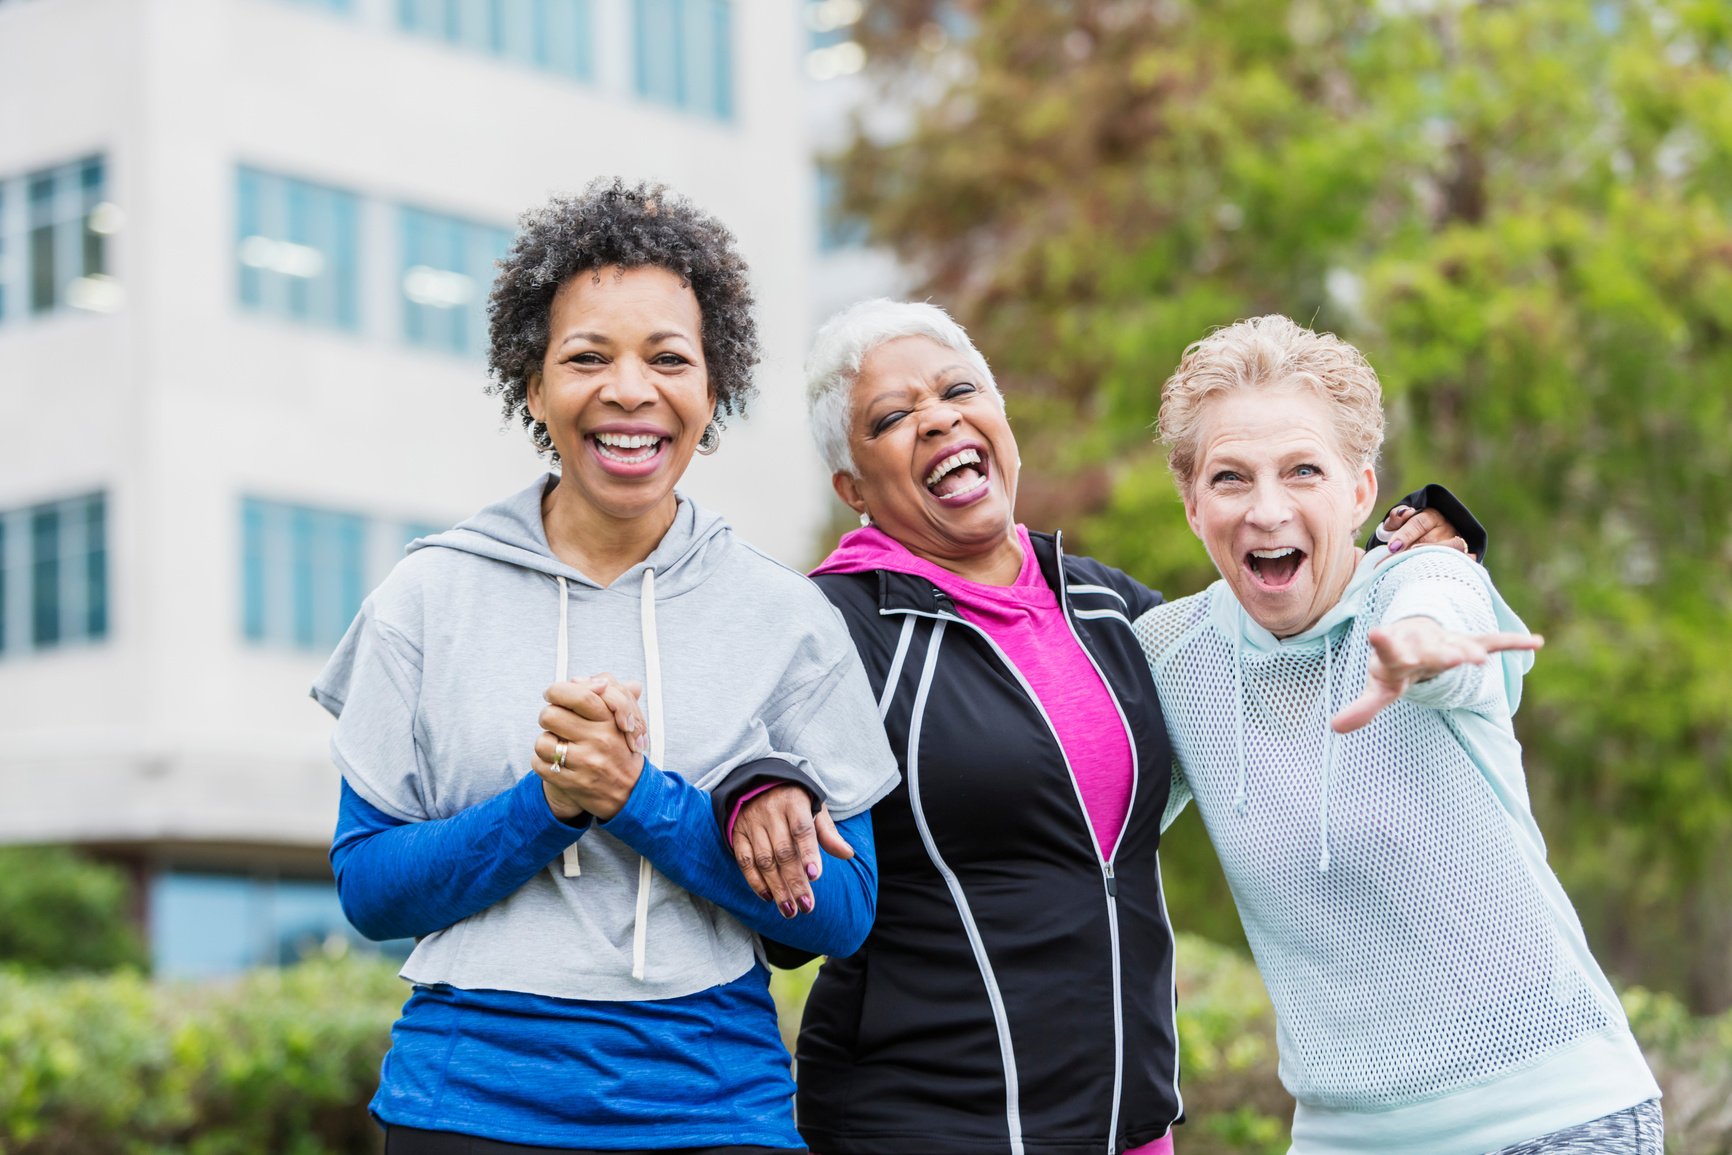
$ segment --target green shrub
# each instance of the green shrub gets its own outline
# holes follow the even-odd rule
[[[0,961],[31,971],[96,971],[145,966],[145,953],[139,935],[128,916],[131,888],[124,871],[86,859],[63,847],[0,847]]]
[[[197,987],[153,983],[131,972],[105,977],[45,978],[0,971],[0,1151],[8,1155],[354,1155],[378,1150],[380,1134],[366,1113],[393,1022],[407,992],[390,964],[359,959],[311,961],[282,971],[259,971],[226,984]]]
[[[104,976],[46,976],[0,968],[0,1155],[371,1155],[380,1149],[379,1132],[366,1113],[393,1022],[408,992],[389,963],[369,958],[316,959],[281,971],[260,971],[230,982],[197,986],[153,983],[133,971]],[[1238,952],[1183,935],[1179,947],[1179,1022],[1188,1122],[1177,1135],[1182,1155],[1277,1155],[1285,1151],[1292,1104],[1277,1080],[1273,1013],[1254,967]],[[1667,1093],[1668,1149],[1676,1155],[1727,1155],[1732,1146],[1732,1014],[1696,1019],[1672,996],[1631,989],[1623,996],[1634,1028]],[[787,1028],[796,1023],[814,968],[777,975],[774,986]]]

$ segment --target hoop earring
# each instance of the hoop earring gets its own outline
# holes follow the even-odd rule
[[[721,429],[714,420],[707,424],[696,445],[695,449],[698,454],[706,456],[712,455],[719,449],[721,441]]]

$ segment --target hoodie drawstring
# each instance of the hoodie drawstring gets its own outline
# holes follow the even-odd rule
[[[1237,783],[1233,803],[1235,811],[1241,816],[1246,813],[1247,804],[1246,715],[1249,707],[1244,698],[1243,651],[1243,633],[1236,638],[1234,659],[1235,681],[1234,711],[1237,723],[1236,737],[1237,749]]]
[[[1330,796],[1336,765],[1339,737],[1329,723],[1333,713],[1334,688],[1333,679],[1333,646],[1326,636],[1324,642],[1325,666],[1324,706],[1323,719],[1325,742],[1324,772],[1321,786],[1319,810],[1319,832],[1320,852],[1318,873],[1327,873],[1330,863],[1328,831]]]
[[[654,605],[654,570],[645,567],[640,598],[641,626],[645,649],[645,690],[651,748],[649,762],[657,767],[663,762],[665,745],[661,698],[661,677]],[[647,927],[653,868],[647,858],[640,858],[634,920],[632,978],[639,981],[644,980],[647,949]],[[568,587],[565,577],[555,575],[560,590],[559,629],[556,651],[556,679],[561,682],[568,679]],[[565,848],[562,855],[563,873],[567,878],[580,877],[579,844],[574,842]]]
[[[563,683],[568,679],[568,590],[566,578],[555,575],[560,590],[559,621],[556,651],[556,682]],[[578,877],[581,873],[578,844],[574,842],[565,848],[562,855],[562,872],[565,877]]]
[[[665,744],[661,697],[661,680],[654,600],[655,570],[646,566],[643,573],[640,597],[640,618],[645,654],[645,690],[651,748],[649,762],[658,768],[663,763]],[[640,981],[644,980],[647,946],[647,927],[653,870],[648,858],[641,858],[640,864],[634,926],[632,978]]]
[[[1333,703],[1335,696],[1333,646],[1326,637],[1324,643],[1325,666],[1324,673],[1323,717],[1325,740],[1323,775],[1320,785],[1318,873],[1326,873],[1330,867],[1329,832],[1330,796],[1337,765],[1339,736],[1328,723],[1333,714]],[[1248,803],[1247,785],[1248,767],[1246,752],[1246,717],[1250,708],[1244,697],[1244,640],[1242,632],[1236,639],[1234,652],[1237,779],[1232,805],[1237,815],[1245,815]]]

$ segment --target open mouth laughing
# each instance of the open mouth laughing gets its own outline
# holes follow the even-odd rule
[[[598,431],[590,434],[587,438],[603,468],[615,473],[636,474],[653,467],[663,455],[670,438],[658,432],[636,432]]]
[[[981,491],[989,479],[989,468],[979,446],[966,445],[949,450],[929,466],[924,478],[925,487],[939,500],[945,502],[957,502]]]
[[[1292,546],[1249,550],[1244,557],[1244,564],[1259,587],[1272,592],[1284,590],[1291,586],[1298,575],[1306,559],[1305,553]]]

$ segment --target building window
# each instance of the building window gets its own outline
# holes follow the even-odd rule
[[[333,649],[356,615],[367,592],[383,578],[409,541],[442,531],[431,523],[384,520],[359,514],[246,497],[241,500],[241,635],[250,642],[320,653]]]
[[[842,184],[840,174],[832,164],[820,162],[816,169],[819,246],[820,252],[832,252],[864,245],[867,239],[867,224],[862,218],[844,213],[842,206]]]
[[[358,515],[250,499],[242,501],[243,636],[250,641],[318,651],[333,649],[358,610],[365,593],[366,519]]]
[[[511,231],[409,208],[400,209],[402,232],[402,263],[403,335],[410,344],[465,354],[477,354],[487,346],[486,296],[493,277],[495,262],[504,256],[512,237]]]
[[[109,237],[120,227],[121,213],[106,196],[107,172],[104,158],[95,156],[0,182],[0,320],[22,311],[38,316],[69,308],[108,313],[119,307],[122,292],[110,273]]]
[[[594,80],[593,0],[397,0],[397,22],[404,31],[589,83]]]
[[[238,295],[243,307],[319,325],[351,330],[358,328],[358,232],[359,198],[352,193],[257,170],[241,168],[237,177],[237,214]]]
[[[105,495],[100,493],[0,513],[0,652],[25,649],[42,650],[103,639],[108,634],[108,592]]]
[[[732,32],[730,0],[633,0],[636,91],[644,99],[724,120],[733,118]]]
[[[149,887],[149,935],[154,972],[158,977],[180,979],[217,976],[263,966],[289,965],[312,954],[339,954],[357,950],[400,960],[407,957],[414,940],[373,943],[361,938],[343,915],[334,886],[328,881],[290,879],[172,870],[154,876]]]

